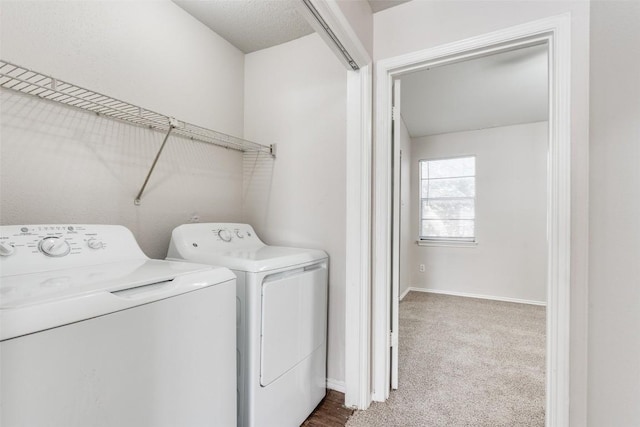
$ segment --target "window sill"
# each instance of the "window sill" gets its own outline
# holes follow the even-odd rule
[[[472,248],[477,247],[478,243],[475,241],[431,241],[419,240],[415,242],[418,246],[433,247],[459,247]]]

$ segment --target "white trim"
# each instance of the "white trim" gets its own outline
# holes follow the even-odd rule
[[[451,247],[470,248],[474,248],[478,246],[478,241],[463,241],[441,240],[442,241],[434,240],[419,240],[415,242],[418,246],[425,247]]]
[[[376,125],[374,145],[374,197],[372,238],[373,260],[377,260],[372,266],[372,356],[372,396],[374,401],[385,401],[389,395],[390,380],[389,375],[389,339],[390,322],[389,315],[390,307],[391,227],[391,151],[392,87],[391,68],[384,67],[384,61],[377,62],[376,75],[376,99],[375,106],[376,114],[375,121]]]
[[[570,98],[571,74],[571,15],[567,13],[433,48],[379,61],[376,70],[376,102],[374,218],[373,226],[374,234],[373,293],[372,297],[373,309],[373,400],[384,401],[389,395],[389,350],[388,343],[390,296],[390,242],[391,174],[390,156],[391,90],[393,79],[409,72],[506,50],[545,42],[549,43],[550,84],[549,157],[547,202],[548,224],[547,336],[546,427],[561,427],[569,425],[569,381],[570,257],[570,190],[571,117]]]
[[[500,301],[524,304],[540,306],[547,306],[546,302],[542,301],[529,300],[516,298],[495,296],[453,291],[435,289],[418,287],[409,287],[403,295],[403,298],[410,291],[439,294],[455,296],[489,300]]]
[[[391,301],[399,301],[400,275],[400,223],[401,201],[400,189],[401,173],[401,116],[401,80],[395,80],[393,90],[393,102],[392,111],[394,123],[393,129],[392,158],[393,164],[392,168],[393,174],[392,182],[393,188],[393,198],[391,211],[392,213],[392,254]],[[391,311],[390,337],[392,341],[391,344],[391,359],[389,375],[390,379],[391,389],[396,390],[398,387],[399,365],[399,346],[395,344],[395,339],[399,333],[399,311],[397,307]]]
[[[571,15],[567,14],[556,20],[549,46],[549,119],[548,192],[547,213],[547,231],[549,240],[547,298],[547,330],[546,427],[569,426],[570,390],[570,323],[571,211],[571,72]]]
[[[415,290],[414,289],[413,287],[409,287],[400,295],[399,300],[402,301],[411,290]]]
[[[346,389],[345,382],[336,380],[331,378],[327,378],[326,381],[326,385],[327,389],[335,390],[336,391],[343,393],[345,393]],[[347,406],[346,403],[345,406]]]
[[[346,233],[346,244],[345,339],[345,406],[367,409],[371,403],[370,338],[371,312],[371,290],[370,286],[371,268],[371,133],[372,122],[371,110],[372,104],[371,95],[372,71],[370,66],[364,66],[357,72],[348,72],[347,95],[347,136],[346,159],[347,163],[346,190]]]

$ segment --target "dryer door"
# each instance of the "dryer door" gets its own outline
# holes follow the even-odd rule
[[[326,263],[321,263],[265,277],[262,286],[262,304],[260,360],[261,366],[260,385],[267,386],[307,357],[325,342],[326,336],[327,308],[327,270]]]

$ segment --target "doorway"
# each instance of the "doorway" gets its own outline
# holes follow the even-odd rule
[[[390,282],[392,274],[392,199],[391,176],[392,172],[391,115],[392,87],[394,79],[411,72],[436,66],[546,42],[549,46],[550,108],[549,135],[547,210],[548,252],[547,267],[547,325],[546,344],[547,352],[546,377],[546,426],[566,425],[568,418],[569,305],[570,201],[570,117],[568,90],[570,83],[570,45],[568,39],[570,20],[567,16],[559,16],[415,53],[378,62],[376,89],[377,96],[376,111],[374,214],[373,228],[375,237],[373,275],[373,331],[373,400],[383,401],[387,399],[391,383],[391,289]]]
[[[394,81],[393,140],[394,158],[392,276],[392,314],[391,388],[404,397],[391,399],[402,413],[411,412],[426,425],[435,425],[444,412],[453,424],[464,424],[476,415],[495,425],[507,420],[519,425],[542,425],[544,418],[545,376],[545,319],[547,256],[546,226],[548,127],[548,46],[546,42],[404,74]],[[452,398],[466,400],[466,405],[451,405]],[[409,296],[399,305],[397,297]],[[418,398],[423,404],[409,404]]]

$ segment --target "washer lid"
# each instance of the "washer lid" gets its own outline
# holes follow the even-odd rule
[[[286,247],[272,246],[264,246],[240,249],[224,250],[214,250],[192,246],[188,248],[186,253],[181,251],[179,255],[185,259],[190,261],[214,265],[223,266],[235,270],[249,272],[262,272],[280,269],[322,260],[329,257],[324,251],[320,250]]]
[[[233,273],[227,269],[189,263],[154,260],[132,260],[119,262],[30,274],[25,274],[3,277],[0,284],[0,341],[103,315],[197,290],[209,286],[235,279]]]

